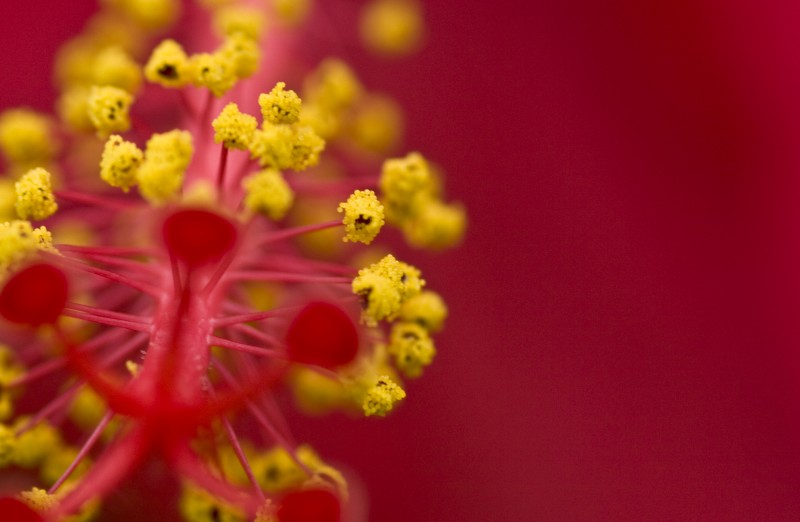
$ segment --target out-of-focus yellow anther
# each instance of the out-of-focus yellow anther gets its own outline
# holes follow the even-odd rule
[[[418,49],[421,43],[424,29],[424,23],[421,5],[415,0],[374,0],[365,6],[361,13],[360,30],[362,41],[368,49],[380,54],[391,55],[405,55]]]
[[[83,386],[76,395],[69,409],[69,416],[70,420],[83,430],[92,430],[100,421],[106,412],[107,407],[104,401],[91,387]]]
[[[39,471],[39,475],[43,483],[49,486],[55,483],[72,463],[79,454],[79,450],[73,446],[61,445],[56,448],[45,457],[42,463]],[[69,480],[73,481],[82,477],[91,468],[92,462],[88,457],[84,457],[70,475]]]
[[[339,380],[302,366],[298,366],[293,372],[291,380],[292,389],[297,406],[304,412],[313,415],[320,415],[336,409],[345,404],[347,398],[343,384]]]
[[[288,25],[297,25],[303,22],[307,17],[313,4],[313,0],[269,0],[272,5],[274,11],[280,21]]]
[[[407,300],[402,306],[399,312],[398,317],[404,321],[417,323],[428,330],[430,332],[434,333],[441,330],[448,313],[447,307],[444,301],[438,293],[426,289],[419,294]]]
[[[19,494],[19,499],[21,500],[31,508],[40,513],[49,511],[57,507],[59,503],[55,496],[48,494],[45,490],[34,487],[31,489],[23,492]]]
[[[12,179],[0,178],[0,222],[10,221],[17,218],[16,209],[16,196],[15,183]]]
[[[344,62],[337,59],[325,59],[308,77],[304,84],[304,99],[326,110],[335,112],[350,108],[364,90],[361,85],[353,70]]]
[[[266,499],[264,503],[260,506],[256,513],[256,518],[255,516],[254,522],[279,522],[279,519],[277,518],[276,509],[273,503],[270,499]]]
[[[123,12],[133,21],[145,29],[154,30],[162,29],[172,24],[180,12],[180,0],[104,0],[104,2],[115,7]]]
[[[296,171],[300,171],[314,166],[318,164],[320,155],[324,149],[325,143],[323,139],[317,135],[313,128],[306,126],[296,126],[294,130],[294,138],[292,146],[291,164],[289,168]]]
[[[212,123],[215,132],[214,139],[216,143],[223,143],[226,148],[246,150],[258,126],[257,120],[253,116],[241,112],[235,103],[229,103],[224,108],[219,115]]]
[[[140,66],[121,48],[117,46],[111,46],[102,50],[95,56],[92,67],[93,76],[92,83],[96,85],[111,86],[122,89],[132,94],[136,94],[140,89],[142,81],[142,71]]]
[[[298,121],[302,103],[300,97],[292,90],[285,90],[286,84],[283,82],[278,82],[274,88],[268,93],[263,93],[259,95],[258,101],[262,114],[263,120],[275,124],[291,124]]]
[[[170,88],[179,88],[188,84],[192,79],[192,70],[189,59],[182,46],[172,39],[165,39],[153,51],[144,69],[145,76],[148,81]]]
[[[217,498],[208,492],[190,483],[185,483],[182,488],[182,492],[179,502],[179,506],[180,512],[186,522],[243,522],[246,520],[243,512],[236,507]]]
[[[175,130],[160,134],[155,134],[148,140],[145,151],[144,159],[137,172],[137,180],[140,192],[144,198],[154,205],[161,205],[176,197],[182,186],[185,172],[191,160],[194,149],[191,135],[188,131]]]
[[[454,247],[461,243],[466,229],[467,221],[466,211],[463,206],[457,203],[447,204],[435,198],[424,198],[417,200],[414,211],[413,216],[402,224],[403,233],[409,244],[415,247],[439,250]]]
[[[416,199],[431,188],[433,180],[427,161],[421,154],[413,152],[402,158],[388,159],[383,163],[379,186],[387,204],[387,218],[394,221],[401,220],[409,215]]]
[[[191,72],[191,81],[195,86],[208,88],[214,96],[218,97],[223,95],[235,85],[237,78],[233,64],[221,54],[200,53],[191,56],[190,60]]]
[[[251,212],[264,214],[273,220],[281,220],[291,207],[294,200],[294,193],[278,170],[272,169],[265,169],[247,177],[243,180],[242,185],[245,191],[244,206]]]
[[[260,39],[264,30],[265,20],[263,10],[241,5],[233,5],[223,7],[215,11],[213,15],[213,20],[216,31],[222,36],[230,36],[238,32],[243,34],[249,38],[255,40]]]
[[[403,114],[399,105],[393,100],[384,96],[369,96],[356,107],[350,127],[350,133],[353,139],[361,146],[371,151],[379,153],[385,153],[394,149],[400,141],[403,134],[404,125]]]
[[[310,477],[283,447],[275,446],[268,451],[255,455],[250,461],[256,480],[268,493],[279,493],[299,486]],[[296,448],[296,458],[312,471],[325,465],[315,451],[309,446],[304,444]]]
[[[41,168],[36,168],[25,173],[15,184],[16,198],[16,213],[22,219],[42,220],[54,214],[58,208],[52,188],[51,176],[49,172]]]
[[[94,125],[89,117],[88,108],[88,103],[90,88],[81,85],[66,88],[57,100],[56,109],[60,119],[71,129],[78,132],[86,132],[94,130]]]
[[[28,221],[16,220],[0,223],[0,280],[2,280],[8,271],[14,269],[38,250],[49,251],[54,251],[52,244],[52,236],[44,226],[34,229]]]
[[[54,155],[57,149],[56,141],[52,133],[50,120],[46,116],[29,109],[9,109],[0,114],[0,149],[9,161],[24,166],[37,166],[32,164],[44,164]]]
[[[0,468],[8,466],[12,461],[13,454],[15,449],[16,439],[13,429],[3,424],[0,424]]]
[[[112,133],[127,131],[130,127],[129,109],[133,101],[133,96],[125,90],[116,87],[106,86],[93,86],[90,90],[87,102],[87,111],[90,120],[101,137],[105,137]]]
[[[45,458],[52,452],[58,449],[61,444],[61,436],[57,429],[46,421],[42,421],[37,424],[17,437],[15,448],[12,459],[17,466],[28,469],[32,469],[38,467]],[[15,429],[21,426],[29,419],[22,417],[17,419]]]
[[[303,170],[317,164],[319,160],[319,156],[324,149],[325,143],[310,127],[269,124],[265,122],[262,129],[255,132],[251,141],[249,149],[253,158],[257,158],[261,166],[275,168],[281,170],[291,169],[297,171]]]
[[[343,222],[346,233],[343,241],[360,242],[369,245],[380,231],[384,223],[383,207],[379,202],[374,192],[370,190],[356,190],[345,202],[340,204],[338,208],[339,213],[344,212]]]
[[[247,78],[251,77],[258,69],[261,56],[261,51],[257,40],[241,32],[234,32],[225,38],[216,54],[223,60],[229,63],[235,80]]]
[[[378,377],[374,385],[366,393],[362,406],[365,416],[385,416],[394,408],[396,403],[405,398],[406,394],[404,390],[387,376],[383,375]]]
[[[111,135],[105,144],[100,163],[100,177],[111,186],[121,188],[125,193],[136,184],[137,171],[144,158],[143,152],[133,143],[124,140],[118,135]]]

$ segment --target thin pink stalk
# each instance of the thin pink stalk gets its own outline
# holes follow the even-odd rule
[[[84,444],[73,461],[60,477],[47,492],[53,495],[59,488],[69,477],[79,464],[87,455],[115,414],[109,410],[102,418],[90,436]]]
[[[303,308],[300,306],[293,306],[277,309],[273,309],[265,311],[243,314],[213,319],[211,324],[215,327],[224,327],[240,323],[244,323],[258,321],[269,318],[283,315],[287,312]]]
[[[226,280],[239,281],[262,281],[292,283],[308,283],[331,284],[352,284],[351,278],[319,276],[313,276],[301,274],[281,272],[261,271],[235,270],[229,272],[225,278]]]
[[[265,496],[256,478],[238,439],[230,422],[224,414],[220,418],[226,433],[228,440],[244,471],[251,483],[260,499],[264,502]]]
[[[124,328],[130,330],[142,332],[151,332],[151,326],[143,323],[114,319],[81,311],[65,308],[63,312],[63,316],[71,317],[94,323]]]
[[[263,348],[243,343],[232,341],[215,336],[208,336],[208,344],[213,345],[255,355],[284,359],[285,355],[277,350]]]
[[[86,312],[100,317],[104,317],[140,323],[144,325],[150,325],[152,322],[149,317],[136,315],[120,312],[113,311],[73,302],[67,302],[66,307],[79,311]]]
[[[267,235],[259,242],[259,246],[313,232],[337,227],[343,225],[341,220],[335,220],[321,223],[289,228],[276,232]]]
[[[136,256],[151,256],[156,255],[156,251],[150,248],[142,247],[121,247],[99,246],[83,246],[64,244],[58,244],[54,246],[60,251],[65,252],[73,252],[88,255],[127,256],[125,255]]]
[[[235,331],[239,331],[250,336],[255,339],[273,346],[280,348],[284,347],[282,343],[276,338],[258,329],[246,324],[240,323],[229,326],[228,328]]]
[[[121,283],[135,289],[153,296],[157,296],[161,293],[159,288],[143,282],[137,281],[119,274],[98,268],[76,260],[53,254],[43,253],[43,254],[59,264],[75,269],[81,270],[115,282]]]
[[[225,181],[225,173],[226,169],[229,150],[224,144],[221,144],[221,149],[219,162],[217,174],[217,187],[221,194],[224,187]]]
[[[118,211],[125,211],[142,207],[143,203],[137,202],[133,200],[129,200],[102,195],[83,192],[78,192],[67,190],[59,190],[55,192],[57,199]]]

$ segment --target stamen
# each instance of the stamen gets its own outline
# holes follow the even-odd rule
[[[109,411],[102,418],[95,429],[82,447],[73,461],[48,491],[49,494],[54,494],[59,488],[69,477],[75,469],[86,456],[111,420],[114,416],[113,412]]]
[[[221,338],[214,336],[208,336],[208,344],[218,346],[256,355],[283,359],[285,358],[285,354],[278,350],[267,349]]]

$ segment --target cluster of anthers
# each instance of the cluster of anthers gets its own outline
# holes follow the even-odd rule
[[[0,355],[0,469],[23,486],[0,499],[4,520],[88,520],[101,511],[104,499],[151,457],[162,459],[182,480],[179,512],[188,521],[332,522],[348,516],[348,487],[344,476],[307,445],[295,443],[275,397],[280,388],[291,390],[300,409],[311,414],[339,410],[383,417],[406,397],[401,378],[418,378],[436,355],[432,336],[442,328],[448,310],[440,296],[427,288],[418,269],[383,251],[344,243],[371,244],[385,223],[396,227],[412,246],[441,250],[459,243],[466,223],[462,207],[443,201],[441,174],[419,153],[381,160],[397,147],[401,116],[391,99],[367,91],[344,60],[313,56],[325,18],[308,0],[206,1],[187,8],[216,31],[206,37],[161,39],[179,18],[179,0],[107,0],[83,33],[63,47],[55,68],[61,92],[55,118],[26,108],[0,114],[0,147],[9,168],[0,179]],[[362,39],[370,49],[387,54],[407,52],[418,45],[421,28],[419,6],[411,0],[369,1],[362,14]],[[238,435],[244,417],[261,432],[249,439]],[[192,54],[184,46],[200,47],[205,41],[213,44]]]

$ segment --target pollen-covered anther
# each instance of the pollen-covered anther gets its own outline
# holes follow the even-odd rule
[[[263,10],[242,5],[228,5],[219,8],[213,14],[213,20],[216,31],[222,36],[230,36],[236,33],[241,33],[251,39],[258,40],[262,35],[264,29],[265,21]]]
[[[378,200],[374,192],[370,190],[357,190],[344,202],[339,205],[338,212],[344,213],[343,220],[346,234],[343,241],[360,242],[368,245],[372,242],[380,231],[384,223],[383,207]]]
[[[324,149],[326,143],[315,132],[311,127],[279,124],[271,124],[265,121],[262,129],[255,131],[249,147],[252,157],[257,159],[262,167],[270,167],[281,170],[291,169],[297,171],[303,170],[317,164],[321,153]]]
[[[224,144],[226,148],[233,149],[246,150],[258,126],[257,120],[253,116],[241,112],[235,103],[229,103],[223,109],[217,118],[213,119],[212,126],[215,132],[214,137],[215,142]]]
[[[268,93],[263,93],[259,95],[258,101],[264,121],[268,121],[274,124],[291,124],[298,121],[302,103],[299,96],[292,90],[285,90],[286,84],[283,82],[278,82],[274,88]]]
[[[34,229],[28,221],[16,220],[8,222],[0,223],[0,281],[7,272],[15,268],[28,259],[36,252],[40,250],[47,251],[55,251],[52,245],[52,237],[49,231],[44,226]]]
[[[117,87],[133,94],[139,91],[142,81],[142,72],[140,67],[120,46],[109,46],[98,53],[93,61],[92,68],[93,75],[92,80],[95,85],[104,85]]]
[[[436,353],[433,341],[425,328],[415,323],[398,322],[393,325],[388,350],[394,361],[395,365],[406,377],[415,378],[421,376],[423,369],[431,364]]]
[[[457,203],[448,204],[431,197],[424,197],[417,200],[414,216],[403,222],[402,226],[403,234],[410,245],[419,248],[426,248],[436,250],[451,248],[460,244],[463,239],[466,230],[467,220],[466,212],[463,206]]]
[[[406,392],[386,375],[382,375],[377,378],[374,385],[366,392],[362,405],[365,416],[385,416],[395,407],[396,403],[400,401],[406,397]]]
[[[440,331],[448,314],[448,310],[446,304],[442,298],[438,293],[429,290],[425,290],[404,302],[399,312],[398,317],[402,320],[408,322],[414,322],[420,325],[432,333]]]
[[[191,160],[194,150],[191,134],[186,131],[175,130],[165,133],[152,135],[147,143],[144,155],[144,159],[137,172],[136,177],[140,192],[144,198],[154,205],[161,205],[175,198],[182,187],[185,172]]]
[[[220,53],[201,53],[190,56],[190,76],[192,84],[198,87],[204,87],[209,89],[215,97],[219,97],[229,91],[236,84],[237,76],[234,67],[230,60]]]
[[[165,39],[153,51],[144,69],[145,76],[148,81],[159,84],[168,88],[181,88],[191,82],[192,73],[189,58],[180,44],[173,40]]]
[[[123,140],[119,135],[111,135],[105,144],[100,163],[100,178],[111,186],[120,188],[126,193],[136,182],[138,169],[144,158],[144,154],[134,143]]]
[[[184,520],[194,522],[217,522],[224,521],[228,522],[241,521],[245,520],[244,514],[239,508],[216,497],[210,493],[190,483],[185,482],[182,487],[181,496],[179,502],[179,506],[180,512]]]
[[[89,93],[87,108],[89,118],[97,131],[98,135],[104,137],[115,132],[126,132],[130,127],[129,109],[133,101],[133,96],[125,90],[110,86],[93,86]]]
[[[251,212],[263,214],[276,221],[282,219],[291,207],[294,201],[294,193],[279,171],[274,169],[264,169],[243,179],[242,184],[245,192],[244,203],[245,208]]]
[[[378,262],[360,270],[352,284],[353,292],[361,297],[362,303],[362,321],[371,326],[384,319],[393,320],[404,301],[419,293],[426,282],[421,279],[419,270],[410,265],[400,262],[391,255],[387,255]]]
[[[251,77],[258,69],[261,58],[261,51],[258,41],[243,32],[236,31],[226,37],[216,53],[222,59],[231,64],[232,71],[236,79],[243,79]]]
[[[238,235],[236,228],[229,220],[217,214],[201,209],[183,209],[173,213],[166,218],[163,225],[163,237],[167,248],[171,256],[183,262],[190,267],[198,267],[218,260],[233,249]]]
[[[29,219],[40,220],[51,216],[59,209],[53,193],[50,173],[41,167],[26,172],[15,185],[16,197],[16,213],[22,219]]]
[[[45,490],[34,487],[29,490],[23,492],[19,494],[19,499],[36,511],[40,513],[46,512],[54,509],[58,507],[59,503],[55,496],[47,493]]]
[[[30,163],[44,164],[56,153],[57,143],[53,134],[51,120],[46,116],[29,109],[10,109],[0,114],[0,149],[9,161],[25,166],[36,166]]]
[[[383,163],[379,186],[388,206],[388,216],[391,221],[399,222],[408,217],[411,212],[416,198],[421,194],[432,189],[434,180],[426,160],[421,154],[413,152],[402,158],[388,159]]]
[[[424,26],[421,5],[415,0],[372,0],[363,10],[361,14],[360,27],[361,38],[367,48],[377,53],[389,55],[403,55],[414,51],[420,47]]]

